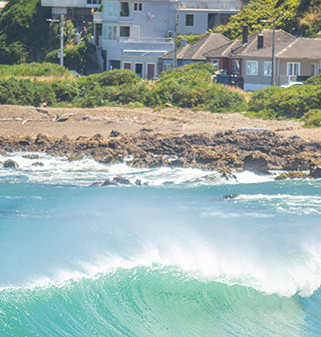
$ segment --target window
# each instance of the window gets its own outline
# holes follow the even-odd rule
[[[141,63],[136,63],[135,66],[135,72],[138,76],[142,77],[143,73],[143,64]]]
[[[290,76],[296,76],[300,75],[300,63],[292,62],[288,62],[287,65],[287,75]]]
[[[238,60],[232,60],[232,74],[239,74],[240,72],[240,61]]]
[[[103,39],[106,40],[116,40],[117,38],[117,27],[113,25],[104,25],[103,34]]]
[[[112,1],[108,1],[104,2],[103,12],[104,17],[113,17],[118,16],[118,2]]]
[[[130,37],[130,27],[128,26],[120,26],[120,37]]]
[[[121,2],[120,5],[120,16],[123,17],[128,17],[129,15],[129,3],[127,2]]]
[[[247,61],[246,70],[246,74],[250,76],[257,76],[258,74],[258,61]]]
[[[194,14],[186,14],[185,21],[185,25],[188,26],[194,26]]]
[[[210,62],[214,67],[215,65],[216,70],[219,70],[219,60],[215,59],[211,59]]]
[[[143,3],[139,2],[135,2],[134,5],[134,10],[135,12],[140,11],[144,10],[143,9]]]
[[[90,5],[97,5],[101,4],[101,0],[87,0],[87,4]]]
[[[132,26],[132,38],[139,38],[140,36],[140,26]]]
[[[264,76],[272,76],[272,62],[270,61],[265,61],[264,64]]]

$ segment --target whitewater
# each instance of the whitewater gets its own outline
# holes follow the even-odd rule
[[[71,162],[65,157],[53,157],[39,152],[37,159],[25,158],[26,153],[12,153],[1,157],[0,161],[11,159],[18,163],[19,169],[0,168],[0,336],[85,336],[269,336],[321,336],[321,180],[300,179],[280,181],[273,180],[278,172],[263,176],[249,172],[235,173],[235,178],[225,179],[219,173],[190,168],[131,168],[124,163],[108,166],[87,158]],[[132,183],[127,186],[99,186],[104,181],[118,176],[124,177]],[[38,160],[43,166],[33,165]]]

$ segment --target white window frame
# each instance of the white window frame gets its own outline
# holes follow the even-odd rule
[[[287,62],[287,76],[300,76],[300,62]],[[297,73],[295,73],[295,66],[297,66]],[[290,70],[291,68],[291,72]]]
[[[105,40],[112,41],[116,41],[117,39],[117,26],[115,25],[110,25],[108,24],[103,26],[103,39]]]
[[[118,17],[118,2],[116,1],[105,1],[103,4],[103,16],[106,17]]]
[[[272,75],[272,61],[264,61],[264,65],[263,74],[265,76],[271,77]],[[269,70],[271,71],[268,71]]]
[[[152,81],[155,77],[156,69],[156,64],[154,63],[147,63],[146,66],[146,79],[148,75],[148,65],[154,65],[154,75],[153,73]]]
[[[249,76],[258,76],[258,61],[254,60],[247,60],[246,65],[246,75]],[[250,70],[249,67],[250,63],[252,63],[256,65],[255,68],[255,72],[253,72],[253,73],[248,70]]]
[[[219,59],[210,59],[209,62],[216,67],[216,70],[219,70]]]
[[[185,26],[188,27],[193,27],[195,24],[195,15],[193,14],[185,14]],[[192,16],[193,20],[193,24],[189,25],[187,25],[187,16]]]
[[[143,3],[141,2],[134,2],[133,5],[133,11],[136,12],[142,12],[143,10]],[[136,6],[136,10],[135,8]]]
[[[134,38],[140,38],[140,26],[136,25],[133,25],[130,30],[131,37]],[[137,34],[135,34],[135,29],[137,32]]]

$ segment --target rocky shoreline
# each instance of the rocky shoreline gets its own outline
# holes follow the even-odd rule
[[[169,134],[156,134],[147,129],[133,135],[123,135],[113,130],[107,138],[99,134],[89,138],[83,136],[73,139],[66,136],[59,138],[40,134],[36,137],[0,137],[0,149],[2,153],[19,151],[36,152],[45,152],[54,156],[68,156],[68,160],[76,160],[88,156],[102,163],[108,164],[124,162],[133,167],[156,167],[160,166],[200,168],[206,170],[218,170],[223,176],[228,177],[235,171],[249,170],[261,174],[268,174],[269,170],[301,171],[309,170],[312,177],[321,177],[321,142],[306,141],[296,136],[286,138],[274,132],[261,129],[252,128],[221,132],[214,135],[205,134],[192,134],[180,136]]]

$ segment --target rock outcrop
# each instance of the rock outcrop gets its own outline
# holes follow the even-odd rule
[[[56,156],[67,156],[71,158],[81,158],[85,155],[105,164],[109,164],[126,161],[127,164],[136,167],[156,167],[160,166],[179,167],[193,167],[208,170],[216,170],[227,176],[234,170],[250,170],[259,174],[268,174],[268,171],[274,169],[292,171],[311,170],[311,176],[319,177],[321,164],[321,143],[305,141],[297,137],[285,138],[271,131],[259,130],[239,130],[222,132],[215,135],[204,134],[184,135],[180,136],[141,132],[133,136],[127,136],[114,131],[108,136],[98,134],[90,138],[81,136],[74,140],[66,136],[62,138],[55,138],[47,135],[39,134],[36,138],[26,137],[8,138],[0,137],[0,149],[3,153],[13,151],[44,152]],[[311,167],[312,162],[317,167]]]

